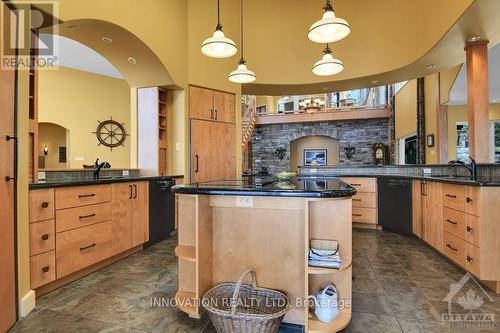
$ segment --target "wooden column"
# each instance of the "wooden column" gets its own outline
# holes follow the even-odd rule
[[[469,140],[469,154],[478,162],[489,162],[489,91],[488,68],[488,58],[487,41],[479,41],[477,42],[468,44],[465,48],[466,53],[467,73],[468,99],[468,118]]]

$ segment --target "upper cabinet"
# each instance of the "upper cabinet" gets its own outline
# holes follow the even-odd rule
[[[230,93],[223,92],[195,86],[189,86],[189,100],[190,118],[195,119],[209,120],[214,121],[231,123],[235,123],[235,95]]]

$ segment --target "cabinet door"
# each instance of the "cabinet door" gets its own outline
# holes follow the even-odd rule
[[[213,107],[214,99],[213,90],[198,87],[190,86],[189,89],[189,100],[190,118],[201,119],[206,119],[210,120],[214,118],[214,105]]]
[[[191,120],[191,182],[193,183],[207,181],[210,179],[209,168],[209,157],[211,156],[210,151],[211,140],[210,127],[211,122],[200,120]]]
[[[213,120],[222,122],[235,123],[235,96],[232,94],[216,91],[213,92],[214,106],[214,115]]]
[[[235,124],[212,122],[210,125],[210,139],[209,176],[210,180],[232,180],[236,179],[236,167],[235,144],[236,146],[235,137]]]
[[[412,209],[413,213],[412,224],[412,228],[413,234],[421,238],[422,238],[423,227],[422,210],[423,209],[422,204],[422,186],[423,186],[421,181],[413,181],[412,186]]]
[[[132,242],[132,247],[140,245],[144,243],[149,240],[149,203],[148,182],[139,182],[132,184],[133,192],[131,220],[132,230],[131,236]]]
[[[118,183],[113,185],[113,216],[111,228],[112,228],[112,255],[118,254],[131,248],[131,236],[132,206],[133,188],[130,183]]]
[[[424,202],[425,206],[424,211],[424,240],[439,251],[442,252],[443,227],[442,222],[443,211],[442,190],[442,184],[434,182],[425,182],[424,191]]]

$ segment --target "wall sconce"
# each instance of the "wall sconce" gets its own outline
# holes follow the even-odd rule
[[[286,151],[287,150],[281,147],[275,150],[275,153],[280,160],[283,160],[285,156]]]
[[[44,145],[43,151],[45,156],[47,156],[49,151],[48,146],[46,145]]]

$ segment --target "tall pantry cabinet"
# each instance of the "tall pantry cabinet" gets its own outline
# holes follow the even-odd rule
[[[191,183],[213,180],[227,180],[236,179],[236,136],[235,113],[235,95],[230,93],[218,91],[206,88],[194,86],[189,86],[190,131],[191,157]]]

